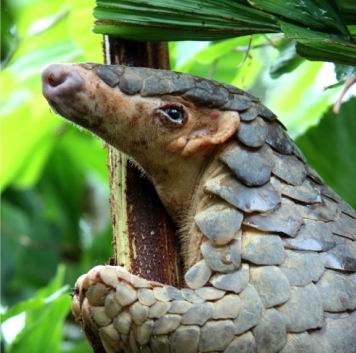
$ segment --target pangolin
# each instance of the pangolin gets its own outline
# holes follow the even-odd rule
[[[356,353],[356,212],[322,181],[320,177],[307,163],[303,155],[272,112],[251,95],[235,87],[217,82],[170,71],[86,63],[80,64],[50,65],[43,73],[43,93],[55,111],[71,121],[93,132],[111,145],[127,154],[151,179],[164,205],[181,230],[185,268],[185,288],[178,288],[137,277],[121,267],[97,266],[78,279],[73,304],[74,315],[97,334],[106,352],[187,353],[210,352],[239,353]]]

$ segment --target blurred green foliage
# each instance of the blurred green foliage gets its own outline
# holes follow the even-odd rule
[[[1,217],[2,332],[2,345],[7,353],[56,352],[82,353],[91,351],[69,314],[70,305],[69,288],[80,274],[97,264],[104,263],[111,255],[111,236],[108,197],[106,149],[98,139],[74,127],[53,114],[41,93],[40,73],[45,65],[53,62],[88,61],[102,62],[101,36],[92,33],[94,1],[74,0],[2,0],[1,113],[1,159],[0,182],[2,200]],[[235,85],[254,94],[279,115],[312,164],[335,189],[355,207],[356,195],[354,179],[356,174],[354,161],[356,126],[355,122],[356,108],[355,99],[345,103],[337,117],[329,111],[341,92],[343,81],[356,72],[354,67],[307,61],[297,54],[295,41],[286,40],[281,34],[264,35],[260,34],[212,42],[170,42],[170,49],[172,69],[218,80]]]
[[[7,352],[86,352],[90,351],[78,328],[67,319],[70,303],[68,284],[73,285],[77,277],[94,265],[106,262],[111,255],[111,234],[106,165],[107,155],[102,143],[61,120],[52,113],[41,93],[40,71],[49,63],[68,61],[102,61],[101,38],[91,32],[93,2],[77,0],[50,0],[12,0],[3,2],[2,23],[1,119],[1,185],[2,196],[1,219],[1,243],[2,308],[15,305],[8,313],[18,314],[15,309],[20,305],[21,312],[26,312],[25,327],[12,343],[7,336],[19,326],[17,320],[5,322],[2,335]],[[55,275],[59,264],[65,264],[66,274],[62,270],[56,286],[50,286],[38,292],[39,288],[46,286]],[[65,293],[59,295],[57,290],[66,283]],[[56,300],[47,300],[56,294]]]

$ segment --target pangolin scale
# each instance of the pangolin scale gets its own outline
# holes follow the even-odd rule
[[[171,215],[184,229],[185,288],[177,288],[136,277],[120,267],[98,266],[78,279],[72,312],[77,319],[97,334],[107,352],[187,353],[210,352],[239,353],[356,353],[356,212],[322,181],[321,177],[308,165],[304,157],[273,113],[254,97],[234,87],[216,82],[169,71],[91,64],[50,66],[43,74],[44,94],[54,109],[62,115],[92,131],[114,146],[129,154],[148,174]],[[175,116],[180,108],[191,122],[179,127],[175,121],[164,122],[173,105]],[[173,192],[168,190],[161,172],[163,168],[173,168],[177,177],[167,175]],[[136,129],[147,135],[143,150],[138,147]],[[122,141],[130,126],[136,139],[132,144]],[[105,97],[108,106],[103,110],[97,107]],[[161,141],[168,134],[174,134],[174,139]],[[195,177],[189,178],[184,175],[185,169]],[[194,172],[195,165],[200,165],[199,172]],[[187,210],[182,218],[181,207]],[[125,110],[120,110],[117,105],[124,106]],[[178,180],[183,179],[184,187]],[[136,106],[140,107],[138,116]]]

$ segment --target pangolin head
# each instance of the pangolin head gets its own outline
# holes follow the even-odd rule
[[[69,120],[91,131],[113,146],[127,154],[142,167],[154,183],[158,192],[168,209],[182,207],[182,203],[193,191],[203,167],[216,149],[225,144],[238,130],[242,115],[248,121],[250,112],[272,118],[273,114],[266,109],[262,109],[257,99],[235,87],[196,77],[171,71],[113,65],[86,64],[58,64],[48,66],[43,73],[43,94],[55,111]]]

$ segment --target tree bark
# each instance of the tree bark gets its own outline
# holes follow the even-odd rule
[[[113,240],[114,257],[111,264],[124,266],[127,270],[146,279],[160,282],[177,286],[181,283],[178,241],[176,230],[162,204],[153,186],[134,165],[130,163],[126,155],[109,146],[108,150],[109,156],[109,168],[110,200],[112,216]],[[167,43],[134,42],[106,36],[104,36],[104,49],[105,63],[168,69],[169,65],[169,59]],[[86,335],[95,353],[106,353],[97,333],[93,332],[90,326],[83,327]]]
[[[134,165],[129,162],[127,156],[109,146],[110,192],[110,199],[112,214],[114,259],[114,263],[125,267],[131,272],[149,280],[153,280],[177,286],[180,282],[180,269],[178,242],[175,229],[159,199],[153,186]],[[120,64],[130,66],[136,66],[169,69],[169,57],[167,43],[136,42],[105,36],[104,40],[105,62],[109,64]]]

